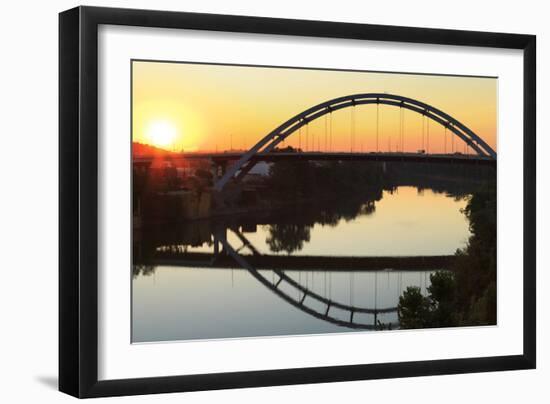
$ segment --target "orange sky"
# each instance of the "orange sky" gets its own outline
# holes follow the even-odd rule
[[[284,121],[311,106],[336,97],[357,93],[385,92],[413,98],[443,110],[466,125],[496,150],[497,100],[497,80],[492,78],[479,78],[377,73],[191,64],[133,61],[133,140],[178,150],[193,151],[208,151],[249,148],[258,140]],[[332,113],[332,151],[371,151],[376,149],[376,104],[344,109]],[[379,105],[379,150],[395,150],[400,126],[400,109],[393,106]],[[330,142],[329,134],[325,132],[325,117],[308,124],[306,145],[306,130],[292,135],[285,143],[308,150],[327,150]],[[404,151],[415,151],[422,147],[422,117],[415,112],[404,110],[405,138]],[[430,125],[430,152],[444,152],[444,128],[432,121]],[[463,143],[455,138],[454,149],[463,152]],[[447,153],[451,148],[451,133],[447,138]],[[355,128],[352,127],[351,114],[355,114]]]

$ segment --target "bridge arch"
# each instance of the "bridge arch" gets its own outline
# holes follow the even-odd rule
[[[278,281],[274,284],[264,275],[250,264],[245,257],[239,254],[229,243],[225,237],[219,237],[218,240],[222,245],[224,249],[242,268],[247,269],[252,276],[278,296],[296,308],[314,317],[327,322],[352,329],[372,330],[376,330],[380,327],[377,321],[377,316],[381,314],[397,312],[398,307],[372,308],[353,306],[326,298],[305,287],[286,274],[283,270],[273,269],[273,273],[278,276]],[[298,299],[283,291],[278,285],[283,282],[301,293],[301,298]],[[354,320],[354,314],[374,314],[374,319],[373,323],[367,323],[360,321]],[[324,305],[324,310],[320,311],[315,306],[308,306],[305,298]],[[331,314],[331,308],[335,308],[342,312],[347,313],[347,318],[338,317]],[[389,326],[395,329],[399,327],[399,323],[390,323],[383,326]],[[249,242],[245,246],[249,248],[254,254],[258,253]],[[234,233],[244,242],[244,237],[237,232]]]
[[[225,173],[214,185],[214,190],[221,191],[228,182],[237,174],[244,176],[254,165],[253,157],[257,154],[271,152],[280,143],[308,123],[334,111],[358,105],[381,104],[407,109],[425,116],[445,127],[474,150],[481,156],[496,159],[496,152],[488,144],[469,128],[453,117],[437,108],[417,100],[399,95],[382,93],[361,93],[335,98],[316,105],[294,116],[277,127],[260,140],[235,163]]]

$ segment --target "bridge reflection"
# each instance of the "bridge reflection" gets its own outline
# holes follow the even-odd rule
[[[249,263],[246,257],[238,253],[228,242],[225,234],[217,234],[215,243],[220,243],[229,256],[230,256],[242,267],[248,270],[252,276],[278,296],[293,306],[304,312],[317,318],[340,326],[356,329],[375,330],[379,329],[383,327],[390,328],[398,328],[398,323],[381,324],[378,320],[378,314],[383,313],[397,312],[397,307],[377,308],[370,308],[348,305],[325,297],[305,287],[286,274],[285,271],[278,269],[273,269],[273,273],[278,277],[276,280],[270,280]],[[373,314],[373,322],[369,324],[367,323],[354,321],[354,315],[357,313]],[[296,299],[293,294],[285,291],[280,287],[283,282],[300,292],[302,298]],[[347,319],[336,317],[331,314],[331,308],[336,308],[347,313]],[[319,302],[324,305],[324,311],[319,311],[313,306],[308,304],[312,301]],[[256,250],[250,247],[251,243],[244,243],[255,256],[259,254]],[[238,234],[239,238],[244,239],[243,234]]]
[[[391,323],[382,325],[378,323],[377,317],[379,313],[388,313],[397,311],[397,307],[381,308],[380,309],[351,306],[328,299],[304,287],[280,270],[272,270],[278,277],[277,283],[273,283],[247,262],[246,258],[238,254],[230,248],[227,249],[229,253],[242,267],[247,269],[252,275],[256,279],[284,300],[300,310],[315,317],[331,323],[350,328],[359,329],[375,330],[383,327],[394,328],[398,328],[398,323]],[[365,313],[374,315],[372,324],[368,324],[359,322],[354,322],[354,313]],[[282,290],[280,286],[283,281],[303,294],[299,300],[294,298],[293,295]],[[326,305],[326,309],[322,312],[317,311],[313,308],[308,306],[309,300],[307,303],[305,298],[316,300]],[[330,314],[330,308],[337,308],[349,313],[349,320],[340,319]]]
[[[308,271],[312,270],[319,271],[376,271],[389,269],[417,271],[424,270],[447,269],[451,267],[456,257],[452,255],[410,256],[357,256],[353,257],[343,256],[272,255],[256,253],[250,254],[243,254],[251,265],[258,269],[280,269],[291,268],[295,271]],[[224,250],[214,254],[203,252],[191,252],[177,246],[162,246],[155,252],[154,257],[149,260],[149,265],[166,265],[178,267],[197,267],[238,268],[241,266]],[[238,253],[243,249],[244,245],[234,250]]]
[[[338,257],[278,255],[262,254],[257,249],[239,228],[217,227],[210,236],[211,240],[212,252],[198,252],[188,251],[180,245],[160,245],[155,248],[154,254],[150,254],[146,263],[152,268],[161,265],[184,268],[243,268],[255,279],[284,301],[301,311],[318,319],[343,327],[360,330],[394,329],[400,327],[397,321],[380,321],[380,316],[397,312],[397,306],[377,307],[376,295],[374,299],[374,307],[370,307],[353,304],[352,291],[348,297],[350,303],[344,303],[342,299],[333,298],[330,290],[323,293],[302,282],[302,277],[290,275],[302,271],[330,274],[337,272],[349,276],[350,288],[353,287],[353,273],[373,272],[375,278],[382,269],[402,270],[431,271],[448,268],[453,260],[453,256],[403,257]],[[237,240],[241,245],[227,239],[230,231],[233,240]]]

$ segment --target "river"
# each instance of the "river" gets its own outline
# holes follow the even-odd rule
[[[221,267],[194,264],[183,259],[177,265],[160,259],[134,268],[132,291],[132,342],[143,342],[313,334],[399,328],[396,308],[400,295],[409,286],[418,286],[424,294],[430,282],[430,274],[441,268],[418,269],[410,268],[385,268],[377,270],[308,268],[283,269],[255,268],[249,265],[253,255],[285,257],[414,257],[451,255],[466,243],[470,235],[468,222],[462,211],[467,201],[427,189],[420,191],[415,187],[401,186],[391,191],[383,191],[382,197],[354,216],[337,217],[330,220],[303,220],[294,213],[295,220],[249,223],[241,226],[233,224],[221,229],[222,239],[217,249],[238,256],[238,267]],[[154,241],[154,253],[171,250],[171,257],[181,253],[181,257],[214,257],[215,247],[211,230],[191,240],[183,236],[179,242]]]

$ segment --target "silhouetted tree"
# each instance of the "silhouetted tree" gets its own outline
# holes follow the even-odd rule
[[[494,183],[482,191],[474,193],[463,211],[469,219],[471,235],[467,247],[462,250],[457,251],[457,258],[454,269],[456,274],[458,287],[458,303],[461,308],[461,323],[467,325],[473,325],[496,324],[496,198],[496,188]]]
[[[132,271],[134,279],[135,278],[139,276],[148,276],[152,275],[155,271],[155,267],[150,265],[140,264],[135,264],[137,265],[133,265]]]
[[[271,225],[269,229],[269,235],[266,241],[271,251],[275,252],[279,252],[283,251],[290,254],[303,248],[304,242],[308,242],[310,239],[310,227],[296,224],[279,224],[275,225]]]
[[[430,285],[427,289],[431,307],[430,327],[449,327],[457,325],[456,288],[456,283],[454,274],[447,271],[439,271],[430,275]]]
[[[413,286],[409,286],[399,298],[398,311],[398,316],[401,327],[408,329],[424,328],[430,325],[430,302],[428,298],[422,295],[419,287]]]

